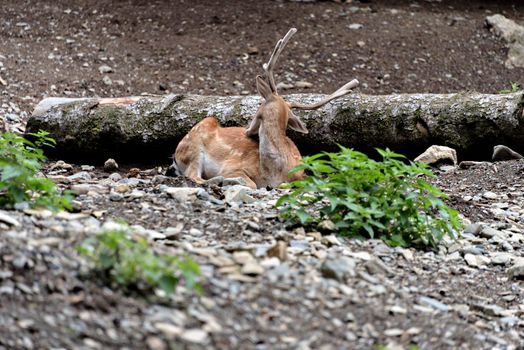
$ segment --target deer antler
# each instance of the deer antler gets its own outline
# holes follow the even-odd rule
[[[359,81],[355,79],[352,80],[330,95],[318,102],[308,105],[292,102],[289,103],[290,108],[294,108],[306,110],[311,110],[316,109],[326,104],[332,100],[338,98],[347,94],[353,89],[359,85]]]
[[[293,35],[297,32],[297,28],[291,28],[285,36],[284,38],[279,40],[276,45],[273,52],[270,57],[268,63],[263,64],[263,68],[272,92],[278,94],[273,74],[273,69],[276,62],[280,54],[284,48],[291,37]]]

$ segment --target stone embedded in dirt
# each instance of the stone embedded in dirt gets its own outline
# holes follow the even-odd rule
[[[129,178],[135,178],[139,176],[141,171],[139,168],[130,168],[127,174],[128,179]]]
[[[67,177],[70,179],[70,180],[78,182],[83,181],[88,181],[92,179],[92,178],[91,174],[85,171],[81,171]]]
[[[202,329],[189,329],[184,331],[180,334],[180,338],[185,341],[188,342],[196,344],[204,344],[208,343],[209,339],[209,336],[207,332]]]
[[[367,261],[371,260],[373,258],[371,254],[365,251],[361,251],[355,252],[348,251],[348,253],[347,254],[352,257],[360,260]],[[346,252],[345,250],[344,253]]]
[[[255,260],[252,260],[248,261],[243,265],[241,269],[241,273],[246,275],[253,276],[260,275],[264,273],[264,267],[263,267]]]
[[[481,237],[485,238],[490,239],[496,236],[500,237],[504,237],[504,234],[500,231],[492,228],[488,226],[484,227],[483,227],[479,234]]]
[[[169,339],[173,339],[178,336],[182,334],[183,330],[182,328],[173,324],[164,322],[158,322],[153,324],[154,329],[155,328],[162,333]]]
[[[424,152],[422,154],[415,158],[415,161],[420,162],[431,165],[434,165],[442,163],[450,163],[456,166],[457,164],[457,158],[456,151],[450,147],[444,146],[435,145],[431,146]]]
[[[3,222],[11,226],[18,226],[20,225],[19,221],[14,218],[6,213],[7,212],[0,211],[0,222]]]
[[[111,181],[116,182],[120,181],[122,178],[122,177],[119,173],[115,172],[113,173],[111,173],[108,177]]]
[[[113,172],[119,169],[118,165],[114,159],[110,158],[104,162],[104,170],[107,172]]]
[[[515,264],[507,269],[507,273],[510,278],[520,279],[524,279],[524,262],[520,261]]]
[[[190,203],[196,201],[198,194],[206,191],[201,188],[183,187],[168,187],[164,189],[165,194],[166,193],[176,200],[182,203]]]
[[[347,278],[355,275],[355,269],[356,265],[355,261],[347,257],[343,256],[330,256],[323,262],[320,268],[320,273],[321,271],[323,277],[337,280],[343,283]]]
[[[419,302],[437,310],[446,312],[450,310],[450,306],[447,305],[435,299],[430,297],[423,296],[419,298]]]
[[[507,68],[524,67],[524,26],[518,24],[514,21],[500,14],[496,14],[485,18],[488,25],[495,34],[501,36],[506,42],[509,49],[507,59],[505,63]]]
[[[113,72],[113,68],[109,67],[111,66],[105,65],[101,65],[98,69],[100,73],[104,74],[108,73],[112,73]]]
[[[513,255],[506,253],[497,253],[492,256],[491,257],[491,263],[494,265],[506,265],[511,262],[512,256]]]
[[[118,184],[114,187],[114,191],[118,193],[124,193],[131,192],[131,188],[126,184]]]
[[[81,165],[81,170],[84,171],[92,171],[96,168],[94,166],[90,165]]]
[[[124,196],[120,193],[112,191],[111,191],[109,195],[109,199],[116,202],[121,201],[124,199]]]
[[[400,253],[406,261],[412,261],[413,259],[413,252],[411,250],[403,248],[400,248],[398,249]]]
[[[174,239],[179,237],[184,227],[184,225],[181,221],[174,226],[171,226],[167,227],[164,231],[164,233],[167,239]]]
[[[110,191],[109,187],[103,185],[95,184],[89,184],[82,183],[78,184],[75,184],[71,186],[71,190],[80,195],[81,194],[86,194],[90,192],[103,194],[101,193],[107,193]]]
[[[251,188],[239,185],[236,185],[228,188],[224,191],[224,200],[227,204],[252,203],[256,200],[248,194]]]
[[[340,240],[334,235],[332,233],[331,235],[323,236],[321,239],[321,243],[329,247],[334,246],[340,246],[341,244]]]
[[[495,161],[500,161],[511,160],[520,159],[524,158],[522,155],[514,151],[510,148],[506,146],[502,145],[497,145],[493,147],[493,151],[492,160]]]
[[[113,82],[112,80],[109,76],[105,75],[102,80],[102,81],[105,85],[110,86],[114,83]]]
[[[483,228],[483,227],[481,224],[477,223],[473,223],[468,225],[464,228],[464,233],[467,233],[475,235],[479,235]]]
[[[394,305],[388,309],[388,311],[394,314],[407,314],[407,309],[401,306],[397,305]]]
[[[499,198],[499,195],[493,192],[489,191],[485,192],[482,195],[483,198],[491,200],[495,200]]]
[[[150,336],[146,338],[146,343],[148,347],[148,349],[153,350],[167,350],[168,348],[167,344],[160,337],[154,336]]]
[[[476,255],[469,253],[468,253],[464,255],[464,259],[469,266],[473,267],[477,267],[485,265],[487,265],[491,262],[490,259],[484,256],[480,255]]]
[[[277,241],[275,245],[269,249],[268,248],[267,255],[269,257],[276,257],[282,261],[288,260],[287,259],[287,245],[285,241],[280,240],[278,241]]]
[[[394,276],[394,271],[379,258],[372,258],[364,263],[364,266],[370,275],[379,275]]]
[[[234,185],[246,186],[246,183],[244,179],[240,177],[235,177],[237,178],[223,178],[222,182],[222,186],[236,186]]]
[[[479,311],[487,315],[488,316],[509,316],[508,311],[501,307],[497,305],[491,304],[472,304],[471,307],[472,310]]]
[[[323,220],[317,225],[317,229],[322,232],[332,232],[336,231],[337,228],[334,222],[330,220]]]
[[[313,84],[309,82],[305,81],[299,81],[294,84],[295,87],[301,89],[305,89],[312,88],[313,86]]]
[[[286,90],[293,89],[294,87],[294,85],[289,83],[284,82],[281,82],[277,83],[277,89],[282,90]]]
[[[48,171],[52,171],[58,169],[68,170],[72,170],[73,168],[73,166],[72,165],[67,163],[62,160],[60,160],[51,165],[51,166]]]
[[[235,251],[232,256],[234,260],[237,264],[243,265],[250,261],[256,260],[255,259],[252,254],[247,251]]]
[[[462,248],[462,253],[465,254],[481,255],[484,254],[485,250],[483,246],[471,245],[467,245]]]
[[[472,167],[486,165],[496,169],[496,166],[493,164],[489,162],[481,161],[461,161],[458,166],[460,170],[461,169],[468,169]]]

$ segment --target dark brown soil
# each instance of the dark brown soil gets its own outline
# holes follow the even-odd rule
[[[361,93],[382,94],[397,92],[449,92],[472,90],[489,93],[508,88],[510,81],[523,81],[524,69],[507,70],[504,65],[507,48],[485,26],[485,16],[499,12],[515,20],[523,19],[524,3],[512,1],[367,1],[348,3],[326,2],[254,1],[129,1],[104,2],[93,0],[5,1],[0,8],[0,63],[0,76],[8,83],[0,97],[0,103],[13,102],[23,110],[30,112],[36,103],[45,96],[120,96],[147,93],[180,92],[223,95],[255,92],[254,79],[267,59],[275,43],[291,27],[298,27],[298,32],[278,63],[278,81],[291,83],[303,80],[312,83],[311,91],[327,93],[356,77],[361,81]],[[109,74],[112,85],[103,84],[100,65],[108,65],[115,71]],[[350,29],[349,24],[362,24],[361,29]]]

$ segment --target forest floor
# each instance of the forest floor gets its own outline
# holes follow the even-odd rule
[[[26,209],[0,211],[0,349],[99,349],[116,348],[139,349],[372,349],[383,345],[391,349],[407,349],[411,343],[422,349],[513,349],[524,348],[524,289],[522,285],[524,236],[524,160],[482,164],[466,169],[436,170],[435,183],[451,196],[451,202],[461,213],[467,226],[461,239],[443,244],[437,252],[391,248],[376,240],[361,242],[299,227],[287,228],[273,205],[283,190],[249,192],[243,201],[224,201],[223,193],[237,189],[205,187],[208,197],[176,201],[170,188],[192,186],[190,181],[162,176],[168,163],[132,172],[126,165],[114,172],[105,172],[98,163],[92,167],[47,163],[44,172],[65,188],[77,188],[76,213],[54,214]],[[485,17],[497,13],[521,22],[524,5],[513,1],[360,1],[346,2],[242,1],[167,1],[25,0],[4,2],[0,9],[0,120],[9,129],[22,132],[34,106],[45,96],[115,96],[178,93],[229,95],[255,94],[255,78],[279,38],[291,27],[299,29],[280,59],[275,75],[289,92],[331,92],[353,77],[361,80],[360,92],[370,94],[476,91],[492,94],[509,87],[511,81],[523,82],[524,69],[507,69],[505,43],[486,28]],[[85,238],[123,218],[135,233],[149,237],[155,250],[175,254],[188,254],[201,264],[203,295],[197,295],[182,285],[172,297],[128,295],[121,290],[108,288],[86,272],[87,264],[73,248]]]

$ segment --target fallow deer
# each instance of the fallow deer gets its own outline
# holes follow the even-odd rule
[[[278,93],[273,74],[275,64],[284,47],[297,29],[291,28],[283,39],[279,40],[268,62],[263,65],[264,75],[256,77],[257,90],[264,100],[247,128],[239,127],[221,127],[214,117],[207,117],[193,127],[178,145],[174,155],[173,167],[177,168],[180,173],[199,183],[217,176],[228,178],[242,178],[250,188],[275,187],[284,182],[303,177],[303,172],[295,173],[291,178],[288,174],[291,169],[300,163],[301,155],[293,141],[285,135],[287,127],[302,133],[309,133],[303,122],[291,112],[292,108],[308,110],[317,109],[332,100],[347,94],[359,84],[357,80],[353,80],[319,102],[309,105],[284,101]]]

